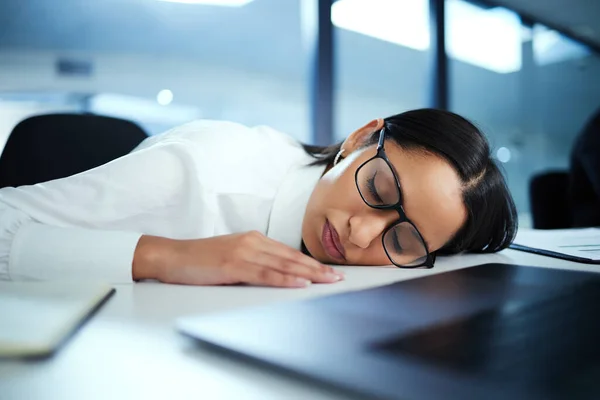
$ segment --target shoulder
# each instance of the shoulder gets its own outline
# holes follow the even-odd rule
[[[297,148],[301,147],[297,141],[285,134],[267,126],[248,127],[235,122],[212,120],[196,120],[171,129],[161,134],[146,139],[137,149],[144,148],[155,144],[174,141],[197,145],[204,149],[223,150],[229,147],[242,147],[248,149],[262,149],[270,147],[286,147]]]
[[[249,193],[261,188],[261,194],[276,188],[292,166],[306,161],[309,157],[300,143],[288,135],[267,126],[248,127],[241,124],[225,121],[199,120],[191,122],[145,140],[136,150],[163,144],[176,143],[185,146],[187,154],[192,157],[197,168],[199,178],[216,192],[228,192]]]

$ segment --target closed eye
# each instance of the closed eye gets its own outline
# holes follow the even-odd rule
[[[399,242],[399,238],[396,229],[393,229],[392,231],[393,245],[396,252],[400,253],[404,250],[403,249]]]
[[[375,173],[372,177],[367,180],[367,186],[370,193],[378,203],[383,204],[383,200],[378,193],[375,186],[375,178],[377,174],[377,172],[375,172]]]

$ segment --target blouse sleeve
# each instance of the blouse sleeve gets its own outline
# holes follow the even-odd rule
[[[176,211],[176,199],[186,187],[185,180],[193,162],[190,146],[179,141],[157,142],[97,168],[66,178],[30,186],[0,189],[0,280],[102,280],[115,283],[132,281],[131,269],[134,252],[142,231],[135,229],[144,223],[134,223],[150,218],[154,211],[167,209]]]

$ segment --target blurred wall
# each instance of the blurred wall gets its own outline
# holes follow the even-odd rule
[[[174,94],[173,105],[194,106],[198,111],[196,117],[234,120],[249,124],[269,123],[294,135],[300,139],[308,141],[307,106],[304,83],[298,80],[292,81],[246,70],[229,65],[214,65],[198,60],[171,58],[166,59],[158,56],[62,51],[0,49],[0,92],[27,91],[60,91],[86,93],[112,93],[143,98],[154,102],[158,91],[169,88]],[[76,60],[88,60],[94,65],[91,77],[66,77],[56,75],[55,66],[58,57]]]
[[[140,121],[154,134],[166,128],[168,124],[198,117],[235,120],[249,125],[267,124],[291,134],[300,140],[310,143],[308,84],[310,63],[303,40],[300,0],[258,0],[238,9],[181,5],[147,0],[54,0],[3,0],[0,4],[0,99],[3,92],[48,91],[91,93],[113,93],[144,99],[154,104],[158,90],[169,89],[175,94],[171,106],[178,118],[162,123],[156,120]],[[566,168],[572,141],[592,112],[600,106],[600,58],[593,56],[541,66],[525,62],[520,72],[501,74],[452,59],[450,65],[451,109],[473,120],[487,133],[495,149],[504,146],[511,149],[512,159],[504,167],[521,213],[528,211],[527,186],[531,174],[544,168]],[[372,119],[427,105],[429,97],[429,53],[415,50],[336,28],[336,72],[335,137],[340,140],[353,130]],[[94,70],[89,77],[61,76],[55,71],[58,58],[91,61]],[[19,115],[0,104],[0,145]],[[47,106],[31,110],[37,112],[47,110]]]

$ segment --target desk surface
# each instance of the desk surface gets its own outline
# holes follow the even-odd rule
[[[117,293],[53,358],[41,361],[0,361],[0,399],[113,399],[147,398],[249,399],[272,400],[309,399],[313,400],[346,398],[338,393],[261,368],[210,352],[195,345],[193,341],[182,336],[174,330],[174,320],[180,316],[221,311],[282,301],[289,301],[378,286],[393,282],[489,262],[511,263],[600,272],[600,266],[579,264],[510,250],[498,254],[457,256],[438,259],[433,270],[403,270],[392,267],[343,267],[347,280],[333,285],[313,285],[306,289],[284,289],[249,287],[198,287],[167,285],[150,282],[115,286]]]

